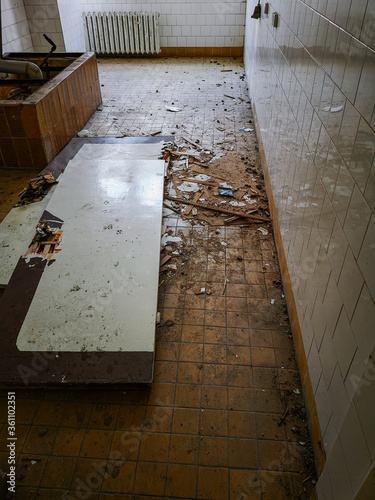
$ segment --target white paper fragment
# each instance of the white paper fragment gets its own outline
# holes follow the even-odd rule
[[[271,299],[271,305],[274,305],[275,303],[275,299]]]
[[[182,109],[174,106],[165,106],[166,110],[172,112],[178,112],[182,111]]]
[[[182,239],[180,237],[176,236],[170,236],[169,234],[165,233],[166,234],[162,235],[161,241],[161,245],[164,246],[168,245],[166,244],[169,243],[177,243],[182,242]]]
[[[251,198],[251,196],[247,194],[243,195],[242,199],[246,201],[247,203],[251,205],[252,204],[256,204],[256,200]]]
[[[198,192],[199,190],[199,185],[197,184],[186,181],[184,181],[179,187],[178,185],[178,189],[183,192]]]
[[[259,227],[257,230],[261,232],[264,236],[267,235],[268,235],[268,230],[262,227]]]
[[[241,207],[246,206],[246,203],[243,202],[231,201],[228,203],[232,206],[237,207]]]
[[[208,180],[212,178],[211,177],[207,175],[203,174],[200,174],[194,177],[194,179],[198,181],[203,181],[203,182]]]

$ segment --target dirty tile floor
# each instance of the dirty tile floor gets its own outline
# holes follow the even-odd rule
[[[175,267],[160,275],[159,302],[161,322],[156,331],[157,341],[154,383],[150,387],[33,389],[25,388],[16,391],[17,453],[17,499],[147,499],[164,498],[225,500],[309,498],[315,475],[301,392],[271,226],[266,237],[257,230],[257,225],[217,227],[192,223],[166,209],[163,228],[183,240],[183,249],[174,257]],[[161,59],[100,60],[99,66],[103,103],[84,128],[99,136],[148,135],[159,131],[166,136],[174,133],[177,142],[184,136],[214,152],[232,151],[238,154],[250,170],[259,173],[259,159],[254,132],[242,132],[239,128],[253,128],[242,60],[229,58],[165,58]],[[10,208],[12,192],[19,189],[20,175],[2,171],[0,197],[2,219]],[[7,472],[5,391],[1,390],[0,470]],[[180,107],[182,111],[174,113],[166,110],[165,105]],[[207,293],[195,294],[203,287]]]

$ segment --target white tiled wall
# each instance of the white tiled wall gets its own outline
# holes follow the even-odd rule
[[[53,40],[57,47],[56,52],[65,52],[65,47],[59,13],[58,5],[56,0],[24,0],[26,12],[33,44],[33,50],[36,52],[49,52],[51,45],[44,39],[43,34],[45,34]]]
[[[243,47],[246,0],[218,1],[202,0],[165,0],[136,2],[129,0],[115,1],[81,0],[83,10],[87,12],[109,11],[160,12],[160,25],[161,47]]]
[[[82,19],[82,9],[80,3],[69,0],[58,0],[58,8],[59,10],[65,48],[66,52],[81,52],[85,51],[85,44]]]
[[[23,0],[1,0],[2,31],[3,53],[28,51],[32,49],[32,42],[29,28]]]
[[[373,366],[375,339],[375,12],[375,0],[276,0],[271,3],[270,13],[257,20],[250,18],[257,0],[248,0],[245,46],[245,62],[251,97],[257,113],[285,252],[299,318],[327,459],[326,465],[317,487],[320,498],[345,500],[353,497],[374,460],[375,442],[375,420],[375,373],[368,368]],[[272,14],[275,10],[280,15],[278,28],[272,27]]]

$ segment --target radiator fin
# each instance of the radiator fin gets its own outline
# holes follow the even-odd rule
[[[159,19],[160,13],[114,12],[83,12],[84,30],[87,50],[99,54],[145,54],[160,53]]]

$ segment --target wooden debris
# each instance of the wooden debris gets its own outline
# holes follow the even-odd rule
[[[200,145],[193,142],[186,138],[187,137],[182,136],[182,139],[186,142],[187,142],[193,146],[194,147],[201,151],[204,149],[200,146]]]
[[[235,97],[224,94],[224,98],[225,97],[233,99],[237,99]]]
[[[286,408],[283,414],[277,423],[278,426],[281,426],[285,420],[285,419],[289,412],[289,410],[290,409]]]
[[[224,177],[214,174],[210,173],[212,172],[206,174],[206,172],[203,172],[195,168],[191,168],[190,170],[199,174],[209,175],[211,177],[217,178],[224,181],[228,182],[228,179]]]
[[[246,103],[250,104],[250,101],[245,99],[241,97],[239,97],[240,100]]]
[[[171,255],[167,255],[163,257],[160,262],[160,268],[164,266],[165,263],[166,265],[166,261],[167,262],[171,259]]]
[[[162,133],[161,129],[160,131],[155,132],[151,134],[150,135],[150,136],[154,136],[158,135]]]
[[[198,191],[195,195],[192,201],[195,203],[196,202],[201,198],[202,192],[200,191]],[[183,215],[189,215],[193,208],[193,205],[188,205],[187,209],[183,212]]]
[[[230,215],[235,216],[246,218],[253,220],[254,222],[258,221],[265,222],[270,222],[270,220],[264,217],[256,215],[249,215],[245,213],[242,213],[222,208],[223,207],[209,206],[202,203],[194,202],[188,200],[182,199],[177,198],[166,195],[165,198],[171,201],[187,205],[192,205],[201,208]]]
[[[30,203],[34,201],[38,201],[43,198],[48,191],[50,186],[57,183],[52,173],[49,172],[30,180],[27,187],[19,194],[19,201],[17,204],[18,206]]]
[[[181,181],[191,182],[192,183],[201,184],[207,186],[219,188],[221,186],[217,186],[216,184],[211,183],[207,181],[200,181],[195,179],[183,178],[182,177]]]

